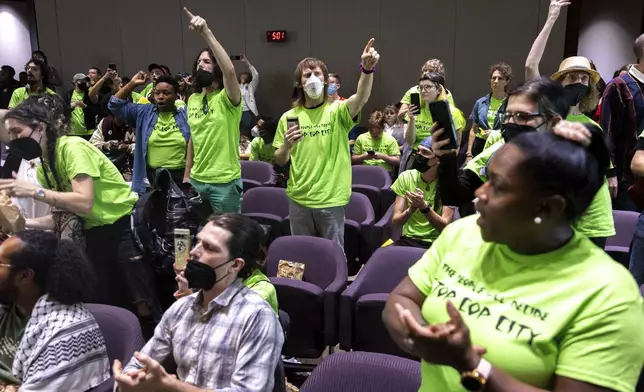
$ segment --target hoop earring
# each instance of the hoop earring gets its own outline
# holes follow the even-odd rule
[[[534,218],[534,223],[538,225],[542,223],[542,218],[537,216],[537,217]]]

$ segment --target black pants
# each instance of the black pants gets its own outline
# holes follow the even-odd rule
[[[431,247],[432,243],[413,238],[409,237],[405,237],[403,236],[393,243],[393,246],[404,246],[428,249]]]
[[[613,209],[620,210],[640,212],[635,203],[633,202],[628,194],[628,189],[633,183],[632,181],[618,180],[618,190],[617,197],[613,201],[612,205]]]
[[[475,157],[482,152],[484,148],[487,140],[479,137],[475,137],[472,147],[472,156]]]
[[[85,231],[86,243],[86,253],[95,270],[98,277],[98,283],[93,302],[121,307],[131,310],[141,318],[144,334],[148,338],[161,317],[161,311],[156,290],[154,272],[148,261],[143,257],[143,253],[136,244],[131,229],[131,215],[126,215],[112,224],[95,227]],[[145,302],[149,311],[148,314],[138,314],[137,303]]]

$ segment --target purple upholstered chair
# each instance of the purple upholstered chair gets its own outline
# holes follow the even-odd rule
[[[402,392],[418,392],[421,382],[420,363],[416,361],[378,353],[356,352],[348,352],[330,355],[320,362],[301,388],[300,392],[387,392],[391,391]]]
[[[338,304],[341,291],[345,288],[348,276],[345,258],[341,248],[328,239],[306,236],[288,236],[277,238],[269,247],[267,259],[267,273],[276,288],[280,308],[290,315],[290,332],[283,348],[283,355],[306,358],[318,358],[327,346],[338,344]],[[276,277],[280,259],[305,264],[303,281]]]
[[[344,246],[348,266],[349,274],[353,275],[357,273],[362,265],[366,262],[375,248],[373,234],[374,215],[373,208],[368,197],[360,193],[352,192],[350,200],[345,212],[345,233],[344,238],[345,242]]]
[[[352,166],[352,191],[364,194],[368,197],[373,207],[376,219],[380,219],[396,197],[390,189],[392,183],[390,174],[387,170],[380,166],[358,165]]]
[[[344,350],[351,350],[377,352],[401,356],[408,356],[392,341],[381,320],[381,315],[388,296],[393,290],[407,275],[408,269],[421,258],[426,250],[418,248],[397,246],[389,246],[376,250],[355,280],[341,295],[340,304],[340,347]]]
[[[273,168],[273,165],[267,162],[257,161],[240,161],[241,167],[241,175],[243,182],[245,192],[253,188],[264,186],[275,186],[275,176]]]
[[[616,233],[614,236],[608,238],[604,250],[616,260],[628,268],[629,262],[629,251],[638,219],[640,213],[629,211],[614,210],[613,215]]]
[[[108,357],[111,365],[115,359],[120,360],[124,365],[128,363],[132,357],[135,351],[139,351],[143,346],[145,342],[143,337],[138,319],[134,314],[127,310],[113,306],[97,304],[85,304],[85,306],[93,315],[97,322],[105,340],[108,353]],[[93,392],[105,392],[113,390],[114,381],[112,378],[89,391]]]
[[[242,201],[242,214],[251,218],[265,227],[269,236],[269,244],[276,238],[290,233],[288,222],[286,219],[289,214],[289,202],[284,188],[270,187],[253,188],[244,193]]]

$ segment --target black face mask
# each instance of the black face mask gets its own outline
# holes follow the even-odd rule
[[[87,83],[79,83],[78,85],[77,83],[77,88],[78,86],[79,90],[84,91],[88,91],[88,87]]]
[[[16,292],[16,288],[13,282],[13,273],[8,276],[8,277],[3,286],[0,286],[0,305],[6,306],[10,306],[15,303],[17,295]]]
[[[413,162],[411,168],[423,173],[427,172],[430,168],[430,166],[428,166],[429,158],[427,158],[419,154],[418,153],[415,157]]]
[[[217,283],[226,277],[228,273],[219,278],[217,277],[216,270],[217,269],[233,261],[234,260],[230,260],[221,264],[214,268],[204,263],[190,259],[188,262],[184,271],[184,275],[188,282],[189,287],[194,289],[209,290]]]
[[[261,131],[260,132],[260,136],[266,145],[270,144],[273,142],[274,138],[275,135],[273,134],[265,133]]]
[[[585,85],[581,83],[576,83],[565,86],[564,91],[565,89],[566,99],[567,105],[570,107],[578,105],[586,94],[589,92],[590,87]]]
[[[510,141],[513,138],[525,132],[530,132],[537,131],[537,127],[526,125],[519,125],[515,123],[504,123],[502,126],[502,136],[506,143]]]
[[[42,149],[39,142],[30,137],[24,137],[11,140],[8,144],[9,150],[9,154],[20,157],[21,159],[28,160],[32,160],[38,158],[42,156]]]
[[[197,70],[196,73],[196,83],[197,87],[202,88],[210,87],[215,80],[215,76],[213,72],[209,72],[204,70]]]

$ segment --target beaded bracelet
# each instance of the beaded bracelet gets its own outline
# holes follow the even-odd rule
[[[360,71],[365,74],[371,74],[375,72],[376,71],[376,67],[370,70],[366,70],[361,63],[359,66]]]

